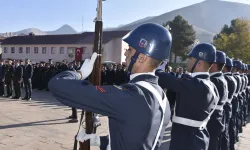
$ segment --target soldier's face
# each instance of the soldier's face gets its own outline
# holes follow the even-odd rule
[[[119,66],[117,67],[119,70],[123,68],[122,67],[121,65],[117,65]]]
[[[125,59],[126,63],[126,70],[128,70],[129,65],[131,61],[131,57],[133,56],[136,51],[134,48],[130,47],[128,47],[130,48],[126,50],[124,54],[126,57]]]

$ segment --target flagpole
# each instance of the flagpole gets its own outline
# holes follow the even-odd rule
[[[102,31],[103,27],[102,16],[102,1],[105,1],[103,0],[97,0],[97,14],[95,20],[94,19],[95,25],[95,36],[94,43],[93,52],[95,52],[99,55],[98,56],[95,62],[93,70],[90,76],[89,80],[93,85],[97,86],[101,84],[101,79],[102,53]],[[96,127],[93,126],[93,113],[91,112],[86,112],[85,115],[85,121],[86,133],[88,134],[95,133],[96,131]],[[89,140],[88,140],[83,143],[80,142],[80,150],[90,150],[90,144]]]

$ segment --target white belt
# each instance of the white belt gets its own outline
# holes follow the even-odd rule
[[[226,102],[221,105],[214,106],[216,110],[218,110],[222,111],[225,104],[227,102],[231,103],[231,100],[226,99],[228,100],[224,101]],[[229,93],[227,89],[226,92],[227,97],[228,97],[228,93]]]
[[[215,108],[215,110],[219,110],[222,111],[223,109],[223,105],[217,105]]]
[[[192,127],[196,127],[200,129],[201,130],[203,130],[206,126],[211,116],[214,111],[215,110],[219,101],[219,99],[217,95],[215,94],[214,89],[209,83],[205,83],[204,81],[204,84],[208,86],[215,99],[214,106],[216,106],[216,107],[213,107],[211,111],[208,115],[206,119],[202,121],[198,121],[194,120],[181,117],[175,115],[175,110],[174,113],[172,120],[175,124],[176,123]]]
[[[159,139],[163,125],[165,113],[166,108],[167,100],[165,93],[163,91],[164,97],[163,101],[162,98],[162,97],[159,93],[150,83],[144,81],[140,81],[135,83],[147,89],[151,92],[152,92],[153,95],[156,96],[157,99],[163,112],[163,114],[161,120],[160,125],[158,129],[156,137],[155,137],[153,145],[151,150],[154,150]]]
[[[233,98],[229,99],[228,98],[227,102],[230,103],[232,102]]]

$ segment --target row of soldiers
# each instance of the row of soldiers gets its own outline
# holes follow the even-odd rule
[[[38,63],[34,65],[34,74],[32,78],[33,89],[44,90],[49,90],[48,87],[48,83],[51,78],[57,74],[63,71],[70,70],[74,71],[75,70],[79,70],[81,66],[81,62],[79,62],[75,61],[70,63],[66,63],[66,60],[61,63],[57,64],[53,64],[53,63],[49,61],[48,63],[42,62],[38,64]],[[129,78],[125,69],[123,65],[117,64],[119,65],[113,64],[109,64],[107,65],[103,65],[102,67],[101,84],[104,85],[120,85],[120,84],[128,82]]]
[[[246,125],[248,119],[250,108],[250,65],[245,64],[239,60],[233,60],[226,56],[224,52],[216,50],[216,63],[211,67],[210,71],[210,80],[215,84],[219,99],[214,111],[211,115],[207,125],[208,132],[210,137],[208,150],[235,150],[234,146],[239,140],[239,133],[242,133],[243,131],[242,127]],[[176,97],[176,92],[168,89],[166,94],[168,98],[172,112],[171,116],[175,115],[176,109],[178,107],[178,97]],[[192,78],[192,76],[187,73],[186,76],[181,76],[181,80],[184,78]],[[177,73],[169,72],[172,75],[178,78]]]
[[[0,86],[0,95],[8,97],[8,98],[19,99],[21,98],[21,88],[24,84],[25,90],[25,98],[24,96],[23,100],[31,100],[31,96],[32,88],[31,80],[33,73],[33,68],[31,64],[30,65],[30,60],[28,59],[25,60],[25,62],[24,64],[22,60],[18,61],[14,61],[10,59],[6,60],[8,61],[1,60],[0,63],[0,81],[1,79]],[[7,95],[4,95],[4,88],[5,84],[6,86]],[[14,88],[14,93],[13,91]]]
[[[42,62],[34,64],[31,64],[31,61],[28,59],[24,60],[18,60],[8,59],[6,60],[1,60],[0,67],[0,80],[1,78],[0,95],[5,96],[9,98],[20,99],[21,97],[21,87],[25,86],[25,96],[23,99],[31,100],[31,95],[32,89],[45,90],[49,91],[48,87],[48,83],[51,78],[57,74],[63,71],[70,70],[79,70],[81,66],[81,61],[76,61],[68,63],[65,60],[60,63],[53,64],[51,59],[47,62]],[[107,65],[103,65],[102,70],[102,85],[112,85],[114,84],[119,85],[123,83],[128,82],[128,77],[127,73],[122,65],[118,64],[119,65],[113,64],[109,64]],[[4,95],[4,85],[6,85],[7,95]],[[28,84],[24,84],[24,80],[28,82]],[[27,69],[24,67],[28,65]]]
[[[186,149],[191,150],[197,150],[203,147],[202,145],[206,143],[208,144],[206,149],[211,150],[235,150],[235,145],[239,140],[239,133],[243,133],[243,126],[246,126],[248,120],[250,109],[250,65],[244,64],[243,61],[230,59],[224,52],[217,50],[216,53],[216,60],[213,64],[209,71],[209,76],[210,80],[213,85],[214,86],[208,87],[213,90],[213,87],[215,87],[213,94],[217,100],[213,105],[212,110],[210,113],[207,121],[205,120],[205,125],[198,130],[204,131],[206,127],[209,135],[209,141],[204,138],[204,143],[200,141],[202,143],[191,144],[193,139],[189,137],[188,141],[183,134],[183,141],[186,140],[186,144],[183,145],[175,143],[176,142],[174,133],[177,132],[176,123],[193,127],[197,127],[197,121],[190,119],[184,118],[184,120],[177,117],[188,110],[180,108],[185,107],[180,100],[181,93],[175,91],[167,88],[167,96],[170,104],[171,110],[171,118],[174,126],[172,127],[171,144],[170,149],[175,150],[184,149],[184,146],[185,145],[196,145],[196,149],[193,146],[189,147],[185,147]],[[165,68],[165,72],[169,74],[178,80],[188,80],[199,76],[199,72],[194,72],[191,70],[192,74],[181,69],[176,72],[172,72],[170,67],[167,65]],[[164,78],[159,75],[159,84],[162,88],[166,88],[164,84],[162,84]],[[190,130],[183,126],[179,126],[183,129]],[[202,108],[202,103],[198,104],[197,102],[197,107],[201,106]],[[164,82],[172,84],[168,82],[171,80],[165,80]],[[202,114],[195,114],[196,117]],[[179,139],[182,134],[178,134]],[[186,87],[184,83],[181,83]],[[178,86],[177,84],[172,86]],[[202,132],[205,134],[207,132]]]
[[[248,113],[250,94],[248,87],[250,83],[248,83],[250,76],[249,71],[250,73],[250,66],[242,63],[241,61],[236,60],[232,61],[230,58],[226,58],[226,56],[222,51],[217,51],[217,55],[222,57],[217,57],[217,69],[212,68],[210,76],[211,80],[215,85],[217,87],[220,98],[217,110],[222,110],[217,113],[215,113],[211,116],[215,121],[208,124],[208,130],[210,130],[210,143],[209,150],[234,150],[234,145],[239,139],[239,133],[242,133],[242,127],[246,124]],[[125,70],[122,65],[106,65],[108,66],[103,65],[102,72],[102,85],[112,85],[114,84],[119,85],[128,81],[128,76]],[[189,73],[185,73],[182,68],[177,72],[171,72],[175,77],[180,78],[187,78],[189,75]],[[57,67],[57,69],[63,71],[62,67],[63,68],[71,70],[75,70],[80,69],[76,66],[78,65],[70,64],[67,67],[62,64]],[[174,105],[171,101],[172,98],[168,93],[172,90],[168,90],[166,94],[174,111]],[[45,65],[46,68],[56,69],[50,65]],[[73,119],[77,119],[77,116],[72,113]],[[54,73],[50,78],[61,71],[53,71],[57,73]],[[232,71],[233,75],[229,73]],[[43,83],[47,83],[48,81]],[[217,130],[216,132],[213,130]]]

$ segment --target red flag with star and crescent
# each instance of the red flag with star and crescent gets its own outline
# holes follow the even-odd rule
[[[83,48],[76,48],[75,51],[75,60],[78,61],[82,61],[82,58]]]

